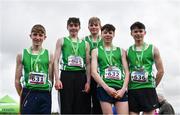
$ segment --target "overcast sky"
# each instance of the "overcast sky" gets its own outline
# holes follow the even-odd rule
[[[44,43],[44,47],[48,48],[50,51],[54,52],[56,40],[60,37],[67,36],[68,32],[66,28],[66,22],[69,17],[79,17],[81,22],[81,29],[79,33],[79,38],[89,34],[88,28],[87,27],[88,23],[88,19],[93,16],[96,16],[100,18],[102,22],[102,25],[109,23],[113,24],[116,28],[116,35],[113,43],[117,46],[127,49],[131,45],[135,42],[130,35],[130,31],[129,27],[136,21],[142,21],[146,26],[147,36],[146,34],[145,41],[148,43],[152,43],[159,48],[163,62],[165,70],[165,74],[160,85],[157,90],[159,92],[164,94],[167,99],[174,107],[176,112],[180,113],[180,52],[180,11],[180,1],[176,0],[116,0],[112,1],[108,0],[98,0],[98,2],[92,0],[84,1],[76,1],[48,0],[28,0],[24,1],[20,0],[0,0],[0,61],[0,98],[7,94],[11,96],[18,101],[19,101],[14,85],[15,61],[17,53],[21,52],[23,48],[31,47],[31,40],[29,37],[30,31],[33,25],[38,24],[44,25],[47,31],[47,38]],[[56,96],[57,92],[53,90],[53,111],[58,111],[57,102],[57,98]]]

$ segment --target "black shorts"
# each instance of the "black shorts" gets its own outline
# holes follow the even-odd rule
[[[51,91],[37,90],[33,90],[25,88],[23,88],[21,98],[21,106],[20,110],[21,114],[51,114],[51,102],[52,104],[51,95]]]
[[[100,101],[104,101],[107,102],[115,104],[113,103],[118,102],[124,102],[128,101],[128,96],[127,92],[125,92],[122,98],[118,99],[111,97],[102,87],[98,87],[97,90],[97,96]],[[119,90],[117,88],[114,89]]]
[[[140,111],[149,112],[159,107],[157,94],[155,89],[153,88],[145,88],[141,89],[137,89],[129,90],[128,93],[129,109],[130,112],[135,112],[139,113]]]

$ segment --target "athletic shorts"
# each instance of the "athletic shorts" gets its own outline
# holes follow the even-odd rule
[[[51,102],[52,104],[51,95],[51,91],[36,90],[26,89],[28,88],[23,88],[22,94],[21,97],[21,114],[51,114]]]
[[[137,89],[129,90],[128,93],[129,109],[130,112],[134,112],[139,113],[140,111],[149,112],[159,107],[157,95],[156,90],[153,88],[145,88],[141,89]]]
[[[106,101],[104,102],[114,103],[119,101],[120,102],[124,102],[128,101],[128,96],[127,92],[125,92],[122,98],[118,99],[115,98],[110,96],[104,89],[105,88],[99,87],[97,89],[97,96],[100,101]],[[117,88],[114,89],[119,90]]]

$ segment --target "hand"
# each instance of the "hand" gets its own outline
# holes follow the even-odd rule
[[[55,83],[55,88],[56,90],[63,89],[63,86],[61,81],[60,80],[56,80]]]
[[[90,90],[90,83],[86,82],[84,90],[87,94]]]
[[[113,97],[118,94],[117,93],[117,92],[114,88],[108,87],[109,88],[105,89],[108,94],[112,97]]]
[[[115,96],[113,97],[117,99],[118,99],[122,98],[126,90],[124,89],[119,89],[121,90],[117,90],[117,92]]]

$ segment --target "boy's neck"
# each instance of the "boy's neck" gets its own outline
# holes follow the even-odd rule
[[[93,41],[97,41],[97,40],[99,36],[98,34],[92,34],[89,36],[91,36]]]
[[[77,35],[75,36],[70,35],[71,40],[73,41],[77,41],[78,40],[78,36]]]
[[[111,48],[112,47],[112,43],[111,42],[107,42],[109,43],[104,42],[104,48]]]
[[[69,35],[72,39],[76,38],[74,39],[78,38],[78,35]]]
[[[143,46],[144,42],[145,41],[136,41],[135,44],[136,47],[140,47]]]
[[[38,53],[42,50],[42,46],[33,46],[31,47],[32,53]]]

